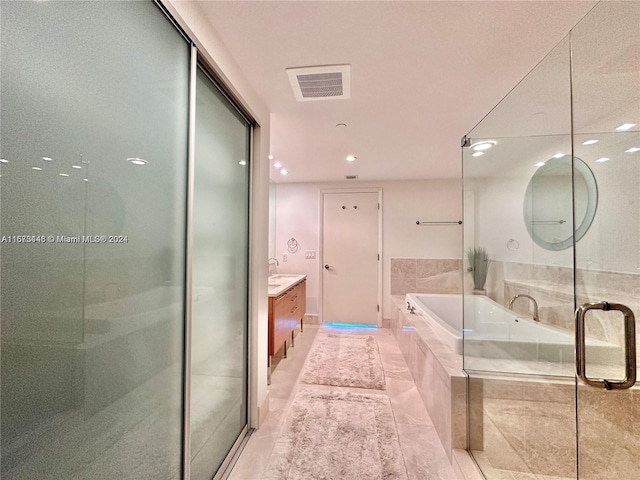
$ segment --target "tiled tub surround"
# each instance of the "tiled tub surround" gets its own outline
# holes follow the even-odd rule
[[[390,258],[390,295],[405,295],[409,293],[462,293],[462,259],[435,259],[413,258]]]
[[[576,433],[575,361],[572,355],[562,362],[530,362],[512,359],[470,358],[465,360],[469,375],[470,431],[470,448],[487,478],[575,479]],[[580,476],[586,480],[626,478],[611,470],[609,459],[617,458],[616,448],[621,444],[613,438],[624,438],[624,449],[639,451],[640,444],[633,434],[633,428],[640,420],[640,412],[634,399],[640,394],[640,386],[624,392],[606,392],[579,384],[578,391],[578,433]],[[529,294],[538,301],[540,322],[562,328],[573,336],[574,322],[573,269],[565,267],[494,261],[491,266],[487,284],[488,296],[506,307],[515,294]],[[640,275],[579,269],[576,273],[577,292],[576,303],[604,300],[626,304],[640,317]],[[587,321],[587,338],[623,345],[622,316],[616,313],[590,312]],[[588,361],[588,374],[593,377],[616,378],[623,376],[621,365],[596,365]],[[620,466],[622,472],[640,471],[640,457],[624,455],[625,462],[634,464]],[[532,315],[531,301],[519,300],[514,305],[514,310],[521,314]],[[516,365],[526,376],[509,374]],[[468,371],[470,364],[480,371]],[[486,374],[491,370],[502,373]]]
[[[534,297],[538,303],[540,322],[566,329],[573,334],[575,325],[573,295],[573,269],[566,267],[496,261],[491,263],[487,284],[487,294],[491,298],[506,307],[513,296],[519,294],[528,294]],[[625,304],[635,313],[637,342],[640,346],[640,274],[610,272],[581,269],[576,270],[577,293],[576,300],[577,305],[592,301],[605,301]],[[624,345],[623,321],[621,315],[613,312],[592,311],[587,315],[586,330],[587,338],[606,341],[620,346]],[[520,300],[514,304],[514,309],[517,313],[532,315],[531,302]]]
[[[487,479],[496,479],[567,480],[576,478],[575,386],[571,378],[565,381],[533,376],[508,378],[470,373],[469,379],[470,423],[470,449]]]
[[[574,379],[547,378],[533,376],[509,379],[471,374],[469,380],[470,422],[470,449],[487,479],[576,480],[576,403]],[[581,479],[596,480],[625,480],[638,477],[628,472],[640,472],[640,456],[621,454],[621,450],[640,451],[640,442],[636,433],[640,417],[640,388],[636,387],[623,391],[607,391],[581,385],[578,390],[578,451]]]
[[[394,308],[391,327],[425,405],[433,420],[435,428],[447,454],[451,460],[455,449],[466,449],[466,376],[462,369],[462,356],[453,352],[449,347],[442,343],[436,333],[420,316],[408,314],[403,296],[393,296]]]

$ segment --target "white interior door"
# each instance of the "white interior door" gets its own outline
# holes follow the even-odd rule
[[[378,324],[379,312],[379,197],[377,192],[348,193],[323,193],[322,286],[322,312],[323,322],[336,322]]]

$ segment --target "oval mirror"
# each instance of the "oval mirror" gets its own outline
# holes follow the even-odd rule
[[[572,202],[572,168],[570,155],[560,158],[552,158],[539,168],[529,182],[524,199],[524,220],[529,234],[536,244],[548,250],[561,250],[571,247],[573,243],[573,235],[572,208],[575,208],[576,243],[586,234],[595,216],[598,198],[596,179],[587,164],[577,157],[573,157],[575,172],[574,180],[575,202]]]

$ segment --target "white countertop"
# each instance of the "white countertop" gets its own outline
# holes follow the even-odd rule
[[[291,287],[297,284],[306,279],[306,275],[294,274],[275,274],[268,277],[268,291],[269,297],[274,297],[278,296],[284,292]]]

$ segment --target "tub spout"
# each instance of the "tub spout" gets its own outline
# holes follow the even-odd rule
[[[531,300],[533,303],[534,308],[533,319],[534,321],[538,322],[540,321],[538,313],[538,306],[537,302],[532,296],[525,294],[519,294],[514,296],[511,300],[509,304],[509,309],[513,311],[513,305],[515,301],[516,300],[521,297],[527,298]]]

